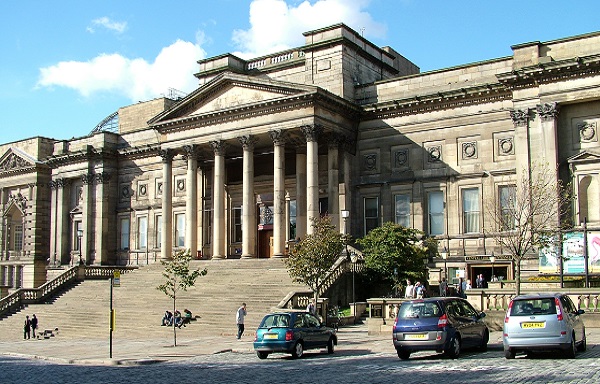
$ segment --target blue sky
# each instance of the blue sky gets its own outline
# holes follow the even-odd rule
[[[198,69],[196,60],[229,52],[248,58],[302,45],[304,32],[340,22],[346,23],[379,46],[389,45],[420,67],[422,72],[511,55],[511,45],[534,41],[547,41],[580,34],[600,31],[600,1],[476,0],[313,0],[309,1],[283,0],[182,0],[171,2],[149,0],[139,1],[26,0],[14,1],[0,1],[0,108],[0,143],[8,143],[36,136],[66,139],[87,135],[101,120],[122,106],[164,95],[170,87],[189,93],[197,86],[193,75]]]

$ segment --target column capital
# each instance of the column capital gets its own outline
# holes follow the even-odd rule
[[[226,144],[224,141],[218,140],[214,140],[216,141],[210,141],[209,143],[210,145],[213,150],[215,156],[220,155],[220,156],[224,156],[226,151]]]
[[[246,150],[253,151],[255,145],[258,141],[258,140],[255,136],[251,135],[242,135],[244,136],[239,136],[238,139],[244,150]]]
[[[184,152],[183,154],[183,158],[187,160],[187,159],[192,158],[197,158],[198,154],[199,154],[198,147],[197,145],[192,144],[190,145],[184,145],[183,148]]]
[[[557,117],[559,112],[559,108],[556,102],[552,102],[554,103],[550,103],[538,104],[536,107],[537,112],[540,117],[543,121],[548,121],[553,120]]]
[[[287,137],[286,132],[281,129],[277,129],[275,130],[271,130],[270,129],[269,134],[275,146],[280,146],[285,145],[285,144]]]
[[[510,115],[513,121],[513,123],[515,127],[522,126],[527,126],[530,119],[531,118],[530,113],[530,108],[520,110],[518,109],[511,109],[510,111]]]
[[[312,124],[314,125],[306,125],[301,127],[302,130],[306,138],[307,143],[308,142],[315,141],[315,142],[319,140],[318,139],[319,135],[323,132],[323,128],[322,126],[317,124]]]
[[[81,177],[83,184],[93,184],[96,175],[92,173],[89,173],[81,175]]]
[[[105,184],[109,182],[111,178],[111,174],[107,172],[102,172],[95,174],[95,180],[96,182],[101,184]]]
[[[167,163],[171,162],[174,156],[174,152],[170,149],[160,149],[159,152],[160,157],[161,155],[162,161],[163,163]]]

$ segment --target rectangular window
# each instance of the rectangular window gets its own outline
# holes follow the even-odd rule
[[[144,251],[147,247],[147,238],[148,220],[147,216],[140,216],[139,218],[138,216],[137,237],[138,242],[137,247],[139,249],[144,249]]]
[[[74,222],[73,243],[74,245],[72,250],[79,251],[81,246],[79,237],[79,233],[83,233],[82,228],[83,228],[82,223],[82,221],[76,221]]]
[[[205,239],[204,244],[212,244],[212,235],[213,237],[212,228],[212,210],[207,208],[204,212],[204,220],[203,225],[205,229],[204,238]],[[211,206],[211,201],[207,201],[207,206]]]
[[[379,220],[378,197],[365,197],[364,200],[364,221],[365,235],[373,229],[379,226]]]
[[[123,250],[129,250],[130,238],[130,219],[128,218],[122,218],[120,221],[120,249]]]
[[[516,227],[516,186],[512,185],[508,185],[504,186],[499,186],[499,205],[501,218],[501,230],[514,230]]]
[[[184,247],[185,245],[185,214],[176,214],[175,217],[176,226],[175,231],[175,247]]]
[[[237,243],[242,243],[242,206],[233,207],[232,212],[232,242]]]
[[[399,195],[395,195],[395,223],[401,225],[405,227],[410,227],[410,195],[406,194]]]
[[[440,235],[444,233],[444,210],[443,191],[434,191],[428,193],[428,208],[429,224],[428,222],[429,235]]]
[[[468,189],[462,189],[463,218],[463,227],[464,233],[475,233],[479,232],[479,221],[480,212],[479,205],[480,207],[479,200],[480,200],[478,188],[470,188]]]
[[[19,224],[14,226],[14,250],[17,251],[22,251],[23,247],[23,224]]]
[[[158,214],[155,218],[155,240],[156,248],[161,248],[162,244],[162,216]]]
[[[297,209],[297,205],[296,200],[290,200],[289,225],[289,239],[287,240],[295,240],[296,238],[296,231]]]

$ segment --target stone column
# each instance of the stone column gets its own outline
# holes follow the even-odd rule
[[[318,173],[318,137],[322,130],[321,126],[315,125],[303,126],[302,129],[305,135],[307,144],[307,234],[311,235],[314,231],[313,225],[315,220],[319,218],[319,196]]]
[[[280,130],[273,130],[269,132],[274,144],[274,205],[273,228],[273,251],[274,257],[283,257],[285,248],[285,146],[284,131]]]
[[[172,259],[172,243],[173,237],[172,218],[172,160],[174,155],[171,149],[160,149],[160,155],[162,159],[163,167],[162,198],[162,220],[161,243],[161,260]]]
[[[96,197],[95,201],[96,207],[94,252],[89,255],[89,263],[94,264],[99,264],[108,263],[111,256],[109,253],[109,240],[110,226],[116,223],[110,218],[111,206],[110,185],[111,173],[105,171],[95,174],[96,188]],[[114,208],[111,210],[114,212]]]
[[[242,209],[242,258],[251,258],[255,257],[256,241],[257,232],[256,201],[254,193],[254,146],[257,141],[255,137],[249,135],[238,138],[243,148],[243,186]]]
[[[350,234],[352,233],[351,229],[352,227],[351,223],[354,216],[356,216],[357,212],[352,212],[351,201],[351,191],[350,187],[351,173],[351,156],[350,149],[351,143],[346,139],[342,147],[343,149],[343,179],[339,188],[339,210],[347,210],[351,212],[348,224],[340,217],[339,225],[341,229],[347,224],[346,232]]]
[[[558,160],[557,117],[559,112],[559,108],[556,103],[548,103],[536,106],[537,112],[540,118],[541,132],[541,146],[538,148],[540,152],[535,154],[535,157],[541,157],[545,158],[547,163],[552,165],[557,164]]]
[[[290,217],[291,219],[290,212],[290,196],[288,192],[286,192],[285,195],[285,221],[284,219],[285,225],[285,239],[284,241],[285,247],[287,250],[287,246],[289,239],[290,241]]]
[[[197,154],[197,149],[195,145],[184,145],[185,156],[187,159],[186,190],[185,238],[185,247],[189,250],[192,257],[196,259],[198,250],[197,239],[197,169],[198,165]]]
[[[304,238],[306,234],[307,223],[306,200],[307,177],[306,174],[307,166],[306,145],[297,147],[296,160],[296,238]]]
[[[213,189],[213,253],[212,257],[215,259],[222,259],[226,258],[225,249],[225,169],[225,143],[221,141],[211,141],[210,144],[214,152]]]
[[[331,222],[337,229],[341,228],[339,221],[340,220],[339,207],[339,146],[341,142],[341,137],[335,136],[329,141],[328,150],[328,213],[331,218]]]

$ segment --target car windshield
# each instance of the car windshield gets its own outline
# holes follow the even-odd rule
[[[290,316],[287,314],[271,314],[266,316],[261,323],[260,328],[268,328],[281,327],[285,328],[289,327],[290,321]]]
[[[442,312],[440,308],[436,302],[418,302],[414,303],[403,303],[400,308],[399,312],[398,317],[405,318],[418,318],[437,317],[441,316]]]
[[[533,298],[527,299],[515,300],[512,305],[510,315],[513,316],[545,315],[556,314],[556,307],[554,298]]]

